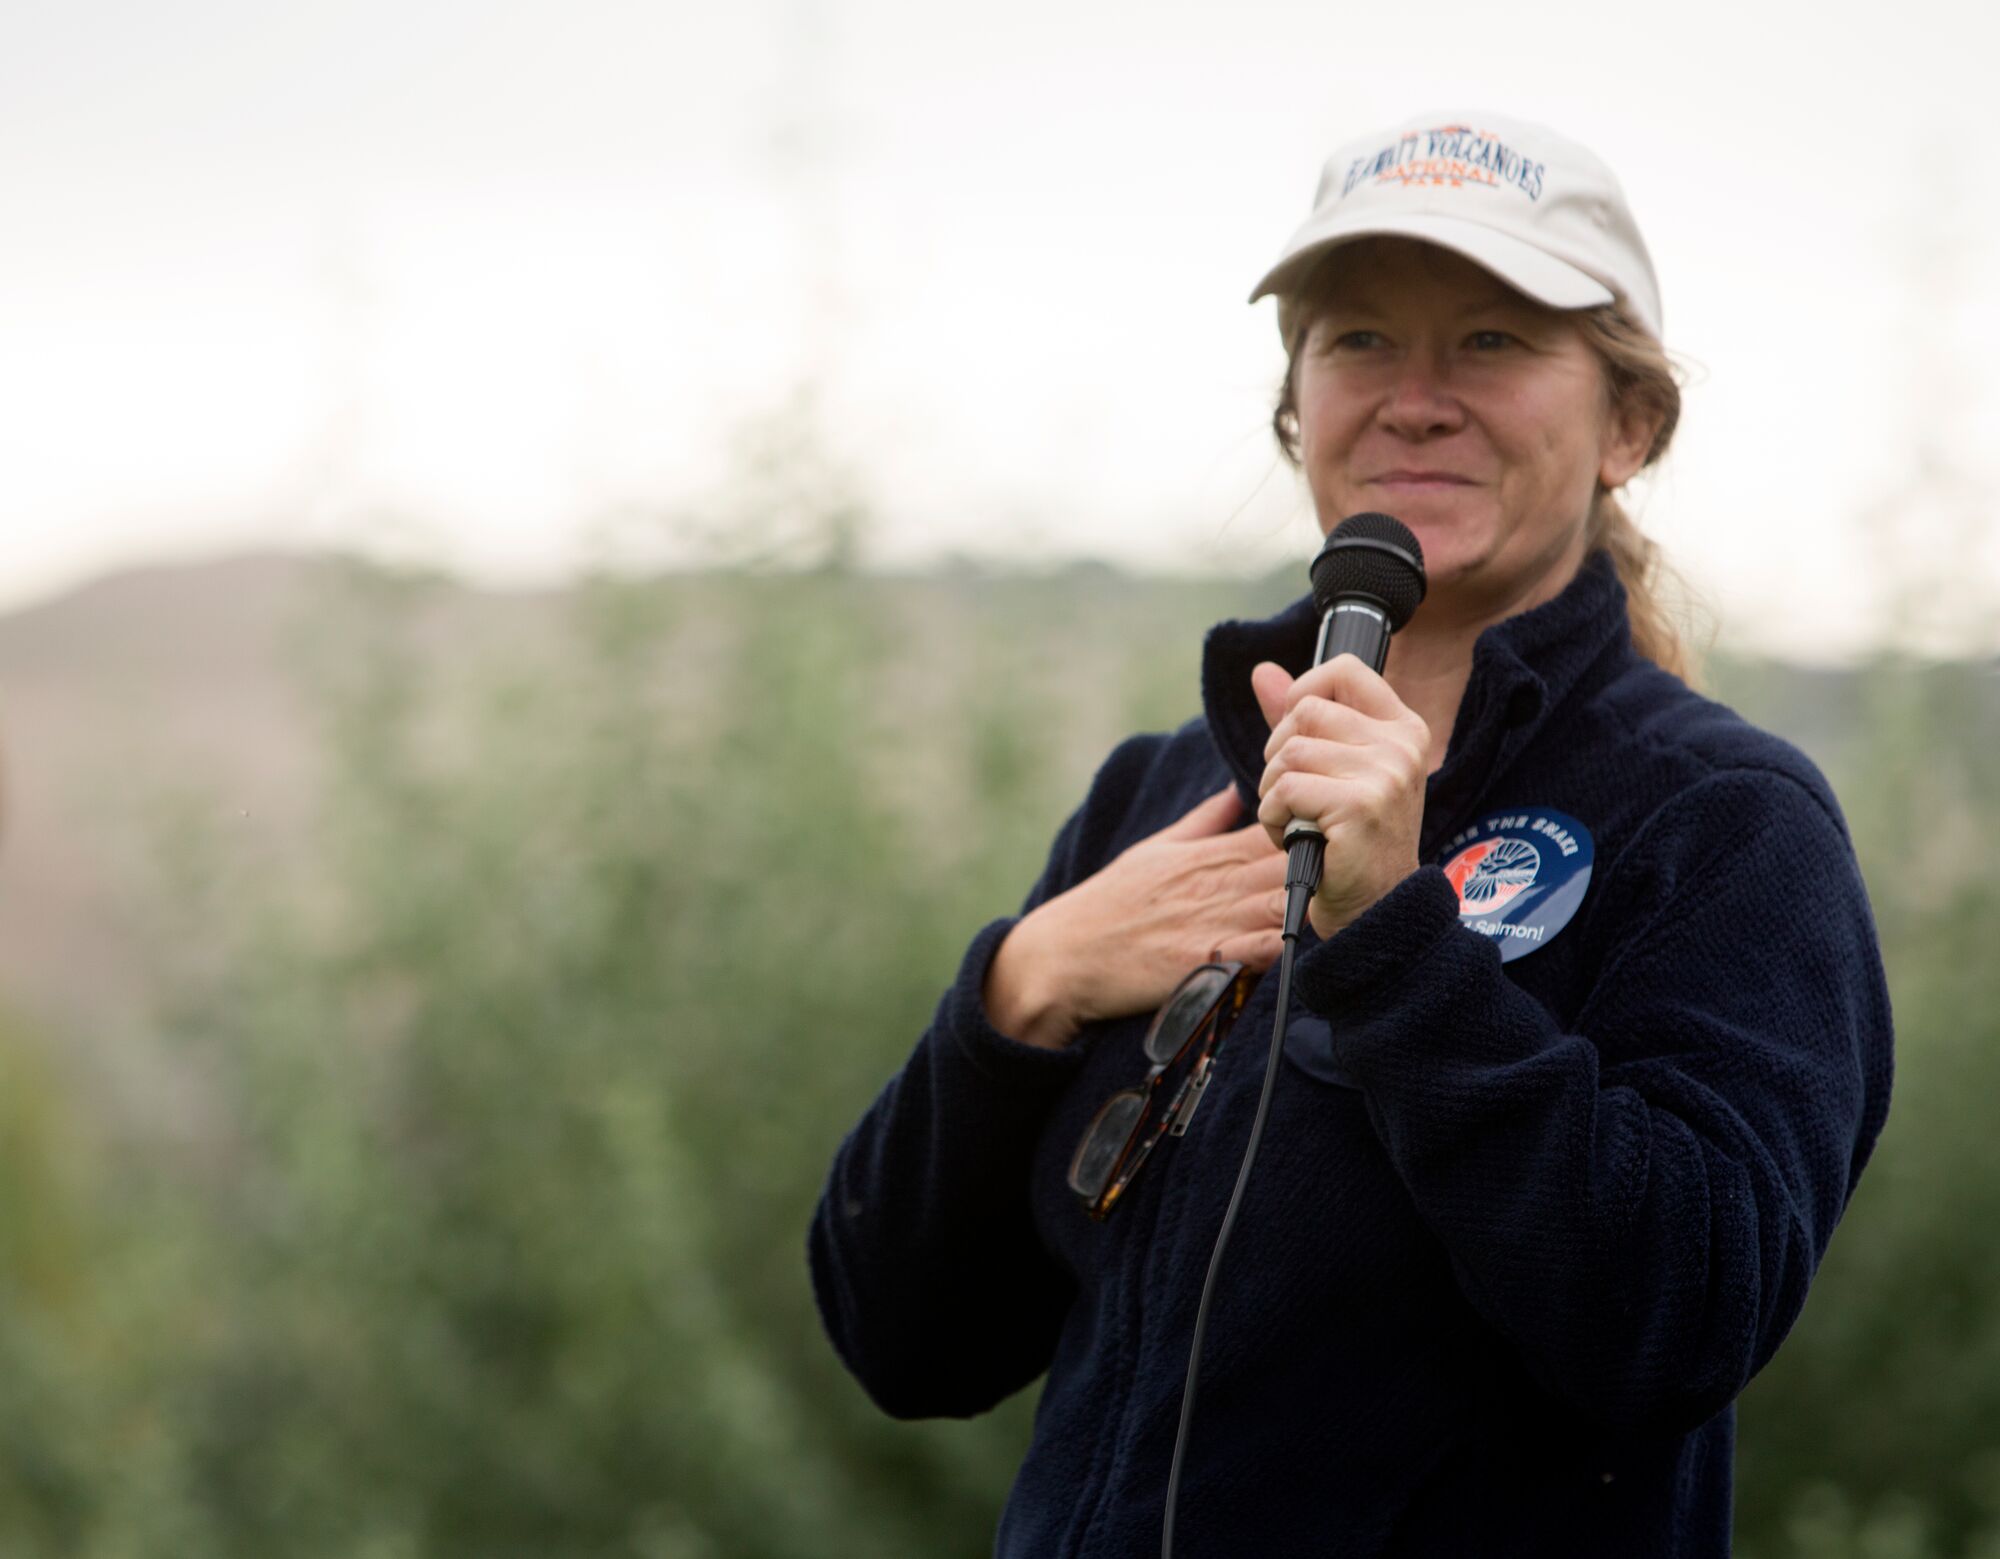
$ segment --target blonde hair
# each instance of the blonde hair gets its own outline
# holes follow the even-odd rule
[[[1587,527],[1587,552],[1606,552],[1627,595],[1631,635],[1636,652],[1692,685],[1698,676],[1695,658],[1669,604],[1670,592],[1686,598],[1686,588],[1656,542],[1642,531],[1613,491],[1598,486]],[[1661,345],[1612,304],[1568,312],[1603,366],[1607,393],[1614,409],[1634,408],[1659,421],[1641,468],[1649,467],[1665,454],[1681,417],[1681,380]],[[1287,334],[1287,366],[1271,422],[1282,455],[1296,469],[1301,468],[1295,382],[1300,350],[1313,322],[1330,295],[1333,270],[1323,262],[1308,275],[1299,291],[1282,300]]]

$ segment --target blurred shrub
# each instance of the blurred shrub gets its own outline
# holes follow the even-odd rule
[[[161,1196],[199,1195],[173,1224],[198,1261],[207,1314],[169,1369],[162,1409],[178,1429],[175,1505],[200,1511],[205,1553],[605,1555],[980,1554],[1026,1439],[1031,1394],[982,1421],[911,1428],[882,1419],[843,1373],[822,1338],[806,1281],[803,1233],[837,1139],[915,1043],[970,932],[1018,902],[1105,749],[1194,684],[1195,627],[1170,671],[1141,653],[1162,597],[1085,576],[1011,590],[1008,610],[972,578],[917,588],[835,575],[725,576],[648,587],[600,579],[583,592],[562,651],[488,665],[469,689],[443,695],[420,648],[426,583],[356,572],[311,641],[331,779],[323,830],[293,862],[230,862],[215,824],[183,809],[172,837],[174,919],[204,929],[170,978],[172,1028],[213,1092],[214,1139],[184,1151]],[[1072,665],[1071,585],[1106,607],[1089,673]],[[1101,639],[1117,631],[1134,647],[1111,675]]]
[[[559,647],[524,646],[448,683],[424,638],[435,584],[360,569],[346,579],[306,640],[330,783],[319,830],[282,855],[248,856],[197,801],[164,812],[159,1022],[201,1090],[198,1127],[76,1150],[61,1091],[17,1073],[0,1098],[12,1299],[0,1326],[0,1542],[8,1553],[409,1556],[981,1555],[1027,1436],[1033,1391],[971,1423],[895,1424],[874,1412],[823,1342],[807,1285],[803,1232],[835,1144],[914,1044],[972,931],[1017,904],[1100,758],[1131,729],[1170,727],[1193,713],[1201,629],[1220,616],[1272,610],[1291,585],[1144,585],[1085,568],[1038,581],[734,574],[585,588]],[[1876,900],[1900,1021],[1896,1108],[1799,1326],[1741,1406],[1739,1551],[1756,1559],[2000,1556],[2000,1259],[1988,1245],[2000,1180],[1982,1115],[2000,1066],[1994,682],[1971,668],[1890,666],[1842,685],[1724,663],[1721,691],[1762,722],[1794,733],[1834,771]]]
[[[1854,680],[1821,754],[1848,815],[1878,921],[1897,1025],[1897,1069],[1889,1122],[1823,1263],[1805,1310],[1778,1355],[1740,1401],[1738,1529],[1743,1551],[1757,1559],[1809,1555],[2000,1554],[2000,1242],[2000,1155],[1994,1151],[1993,1101],[2000,1082],[2000,682],[1991,666],[1881,661]],[[1756,719],[1784,731],[1796,712],[1785,696],[1809,680],[1766,673],[1727,688]]]

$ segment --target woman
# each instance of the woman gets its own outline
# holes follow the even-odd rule
[[[1651,551],[1612,495],[1665,449],[1679,412],[1651,265],[1615,179],[1589,152],[1539,127],[1483,115],[1422,120],[1346,146],[1328,162],[1311,217],[1252,296],[1275,293],[1288,361],[1274,427],[1307,481],[1322,532],[1357,510],[1391,512],[1422,542],[1429,591],[1377,675],[1350,656],[1311,666],[1317,620],[1308,596],[1267,621],[1220,623],[1205,641],[1201,715],[1173,733],[1133,736],[1110,754],[1022,908],[976,936],[927,1033],[839,1150],[808,1243],[828,1334],[875,1401],[897,1416],[978,1414],[1047,1371],[1032,1440],[998,1528],[1001,1555],[1122,1556],[1157,1551],[1197,1298],[1254,1115],[1275,1008],[1286,822],[1310,817],[1329,842],[1297,953],[1281,1076],[1214,1297],[1177,1510],[1179,1555],[1715,1555],[1729,1552],[1734,1399],[1784,1338],[1886,1116],[1892,1068],[1889,1007],[1869,909],[1840,812],[1821,774],[1793,748],[1689,690],[1648,580]],[[1184,1052],[1142,1050],[1190,967],[1214,958],[1244,965]],[[1121,1092],[1144,1105],[1142,1161],[1078,1148]]]

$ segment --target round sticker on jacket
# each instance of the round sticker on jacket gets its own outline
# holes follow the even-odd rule
[[[1568,815],[1545,808],[1526,808],[1489,815],[1452,838],[1444,848],[1443,870],[1458,896],[1460,924],[1498,943],[1503,962],[1523,956],[1550,940],[1570,921],[1590,881],[1594,852],[1590,831]]]

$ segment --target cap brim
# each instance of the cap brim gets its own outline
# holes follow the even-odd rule
[[[1267,294],[1287,295],[1325,253],[1350,242],[1370,236],[1405,236],[1430,242],[1466,257],[1527,296],[1554,308],[1573,310],[1615,302],[1615,293],[1591,275],[1517,238],[1469,220],[1427,213],[1372,214],[1305,226],[1287,243],[1285,255],[1259,282],[1248,300],[1253,303]]]

